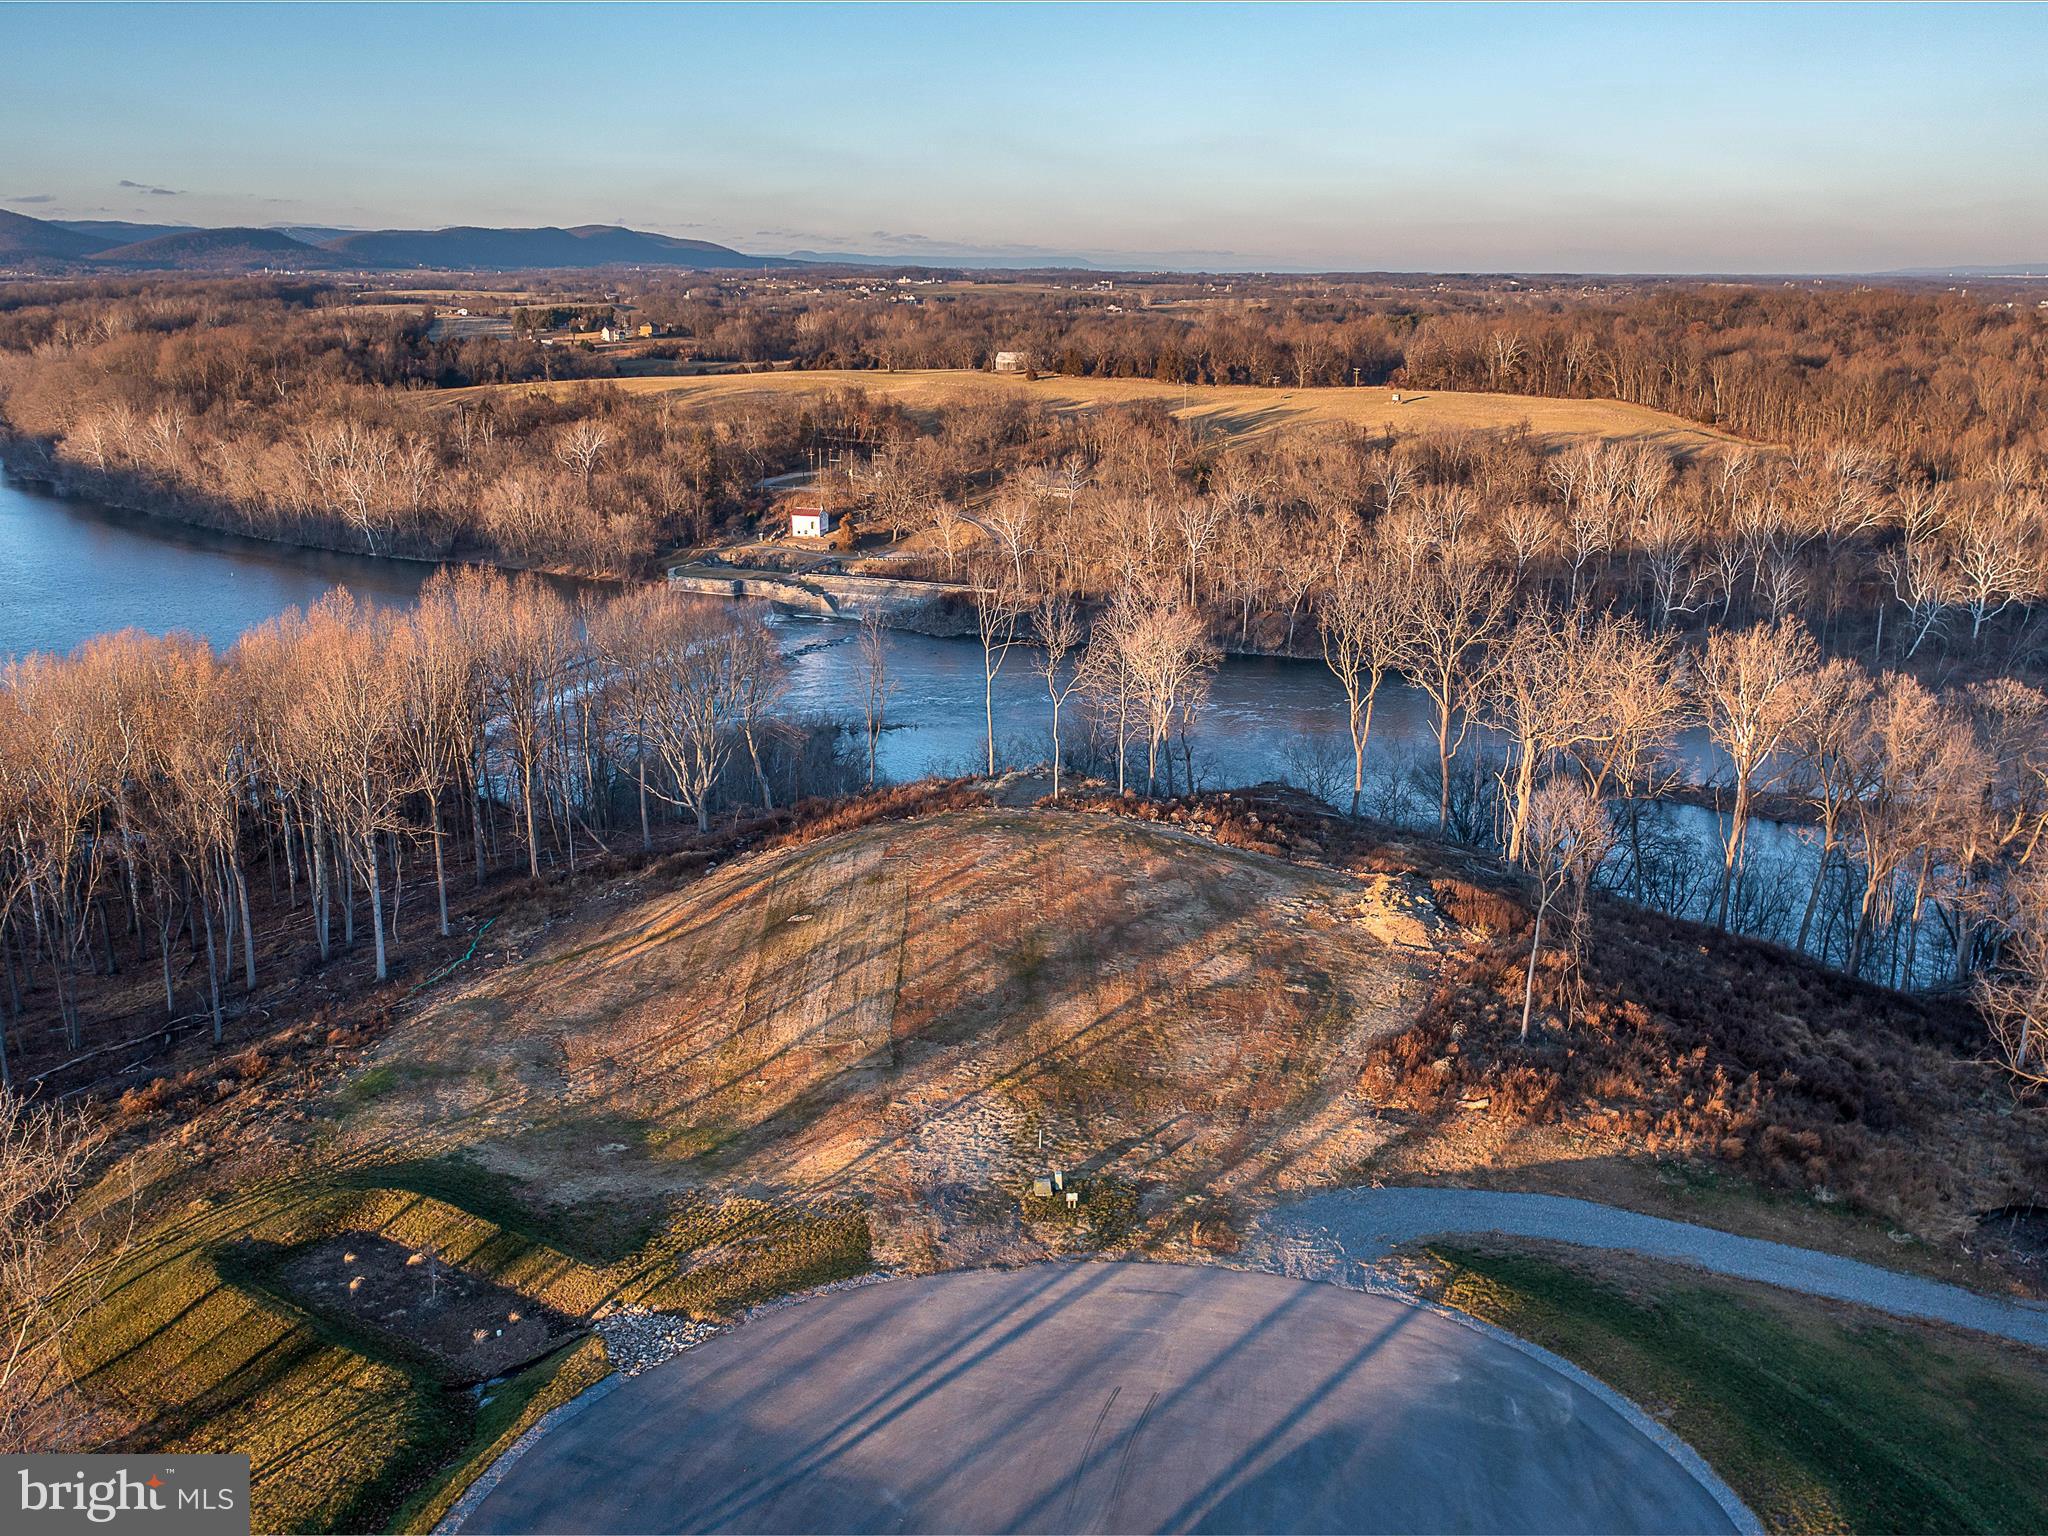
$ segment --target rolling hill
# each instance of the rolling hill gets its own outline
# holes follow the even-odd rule
[[[186,223],[145,223],[111,220],[56,220],[51,222],[62,228],[90,237],[96,241],[98,249],[110,249],[119,245],[136,243],[162,236],[186,232],[197,227]]]
[[[0,262],[70,261],[80,259],[103,247],[107,242],[93,235],[79,232],[57,224],[0,209]]]
[[[976,400],[1023,399],[1060,412],[1083,412],[1111,405],[1152,403],[1210,433],[1236,439],[1294,426],[1336,424],[1386,431],[1493,429],[1526,425],[1538,438],[1557,443],[1580,438],[1653,442],[1683,454],[1718,450],[1745,441],[1718,429],[1626,402],[1439,390],[1393,392],[1383,388],[1277,390],[1248,385],[1175,385],[1137,379],[1055,376],[1034,379],[964,370],[816,370],[628,377],[602,380],[603,386],[636,395],[662,394],[682,408],[827,393],[852,388],[919,412]],[[407,397],[421,409],[443,411],[494,393],[567,395],[601,381],[559,381],[549,386],[525,383],[438,390]]]
[[[0,209],[0,263],[41,268],[111,266],[134,269],[213,272],[258,270],[285,266],[300,270],[424,269],[463,270],[589,269],[610,266],[650,266],[706,270],[754,269],[799,265],[787,258],[754,256],[715,243],[605,225],[511,229],[462,226],[431,230],[338,231],[312,226],[284,228],[207,228],[84,221],[66,224]]]
[[[355,265],[472,269],[573,268],[618,265],[651,265],[699,268],[756,268],[790,264],[779,258],[750,256],[721,245],[611,226],[589,225],[570,228],[548,227],[525,229],[454,227],[437,230],[386,230],[351,234],[329,242],[325,248]]]
[[[95,263],[136,268],[217,271],[235,271],[282,266],[302,268],[334,265],[331,254],[274,230],[255,228],[191,229],[94,252],[90,259]]]

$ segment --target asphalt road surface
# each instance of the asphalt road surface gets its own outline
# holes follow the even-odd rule
[[[1164,1265],[1093,1263],[952,1274],[850,1289],[770,1312],[620,1386],[548,1430],[517,1459],[462,1525],[469,1532],[1271,1531],[1688,1532],[1736,1529],[1716,1497],[1676,1457],[1589,1388],[1490,1334],[1397,1300],[1274,1275]]]

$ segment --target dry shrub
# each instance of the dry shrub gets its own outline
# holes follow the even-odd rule
[[[1487,1099],[1486,1113],[1520,1123],[1570,1123],[1658,1154],[1725,1161],[1769,1182],[1830,1193],[1882,1214],[1982,1203],[2006,1183],[2038,1185],[2048,1170],[2042,1138],[1987,1111],[1972,1058],[1977,1046],[1967,1010],[1954,1002],[1888,993],[1763,943],[1716,934],[1657,914],[1600,901],[1577,973],[1552,955],[1537,969],[1538,1026],[1527,1044],[1518,1040],[1526,939],[1499,938],[1458,960],[1411,1030],[1378,1045],[1368,1058],[1360,1085],[1379,1102],[1421,1113],[1456,1112],[1460,1102]],[[1436,897],[1460,922],[1493,927],[1510,899],[1454,879],[1438,879]]]
[[[1056,801],[1048,797],[1036,802],[1040,808],[1121,816],[1130,819],[1180,827],[1209,837],[1223,845],[1275,855],[1309,856],[1322,852],[1323,817],[1293,803],[1290,795],[1256,792],[1208,793],[1159,799],[1128,793],[1099,792],[1071,795]]]
[[[1443,876],[1432,881],[1432,892],[1438,908],[1459,925],[1507,937],[1526,931],[1530,922],[1530,914],[1525,904],[1516,896],[1502,890],[1486,888],[1454,876]]]
[[[990,807],[995,802],[970,779],[938,781],[924,781],[878,789],[847,800],[817,799],[801,802],[790,815],[786,826],[767,839],[766,847],[793,847],[878,823]]]
[[[171,1101],[173,1090],[172,1079],[160,1075],[146,1084],[133,1086],[123,1091],[118,1101],[117,1112],[123,1119],[132,1120],[146,1118],[161,1109]]]

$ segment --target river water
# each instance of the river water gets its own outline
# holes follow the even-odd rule
[[[341,584],[370,604],[409,604],[432,569],[425,564],[319,552],[199,530],[0,479],[0,657],[38,650],[66,652],[93,634],[134,626],[158,634],[183,630],[225,647],[246,629]],[[1232,657],[1219,670],[1193,752],[1197,779],[1206,787],[1241,785],[1312,771],[1329,776],[1347,756],[1339,690],[1319,662]],[[896,633],[889,636],[892,689],[879,759],[886,776],[900,780],[937,772],[970,772],[985,760],[982,655],[976,642]],[[789,616],[775,620],[792,664],[788,706],[802,713],[849,717],[862,690],[851,625]],[[1005,759],[1043,758],[1048,740],[1048,699],[1032,653],[1022,646],[1010,653],[994,689],[996,734]],[[1424,702],[1413,690],[1390,684],[1376,708],[1372,757],[1382,797],[1417,752],[1433,753]],[[1069,704],[1068,724],[1078,727],[1078,709]]]
[[[183,630],[225,647],[244,630],[295,605],[307,605],[335,585],[347,585],[359,599],[377,604],[410,602],[432,569],[424,564],[328,554],[201,530],[104,507],[0,478],[0,658],[36,650],[65,652],[95,633],[135,626],[159,634]]]
[[[36,650],[67,651],[92,634],[132,626],[158,634],[181,629],[225,647],[243,630],[340,584],[371,604],[408,604],[431,570],[424,564],[322,553],[196,530],[0,479],[0,658]],[[1202,788],[1225,788],[1283,779],[1348,801],[1350,763],[1341,692],[1325,668],[1313,661],[1232,657],[1220,665],[1193,746],[1194,773]],[[976,641],[893,633],[889,638],[890,697],[878,761],[887,779],[978,771],[985,760],[982,654]],[[1434,746],[1426,700],[1408,686],[1390,682],[1379,695],[1369,750],[1367,809],[1388,819],[1434,823]],[[785,616],[775,621],[791,661],[788,708],[803,714],[858,720],[862,685],[852,626],[827,620]],[[1031,650],[1012,651],[995,683],[995,724],[1000,761],[1007,766],[1046,760],[1050,704]],[[1752,832],[1752,870],[1795,889],[1813,865],[1804,830],[1762,825]],[[1686,806],[1661,809],[1658,826],[1690,842],[1702,856],[1718,853],[1720,818]],[[1712,777],[1718,754],[1695,732],[1677,745],[1692,777]],[[1080,735],[1079,710],[1069,703],[1070,742]]]

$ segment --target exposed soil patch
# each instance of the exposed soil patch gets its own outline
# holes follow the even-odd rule
[[[1231,802],[1226,847],[1209,811],[1150,827],[1119,816],[972,809],[921,822],[865,825],[737,860],[688,886],[569,932],[527,965],[474,985],[389,1042],[389,1055],[430,1076],[364,1106],[351,1131],[382,1146],[438,1142],[459,1122],[462,1157],[569,1210],[594,1197],[661,1210],[733,1196],[797,1203],[851,1199],[869,1211],[877,1261],[894,1268],[1030,1261],[1074,1245],[1066,1227],[1021,1220],[1017,1202],[1049,1166],[1117,1181],[1134,1208],[1090,1229],[1094,1240],[1152,1241],[1195,1194],[1256,1203],[1328,1184],[1373,1154],[1391,1131],[1356,1090],[1370,1046],[1414,1020],[1451,938],[1427,884],[1376,873],[1363,880],[1275,857],[1291,835],[1264,810]],[[512,1041],[544,1041],[552,1054],[545,1081],[507,1083]]]
[[[430,1255],[371,1233],[349,1232],[312,1244],[280,1267],[279,1279],[290,1292],[316,1309],[393,1337],[413,1351],[431,1356],[457,1382],[483,1381],[532,1362],[581,1329],[575,1322],[550,1311],[516,1292],[453,1267]]]

